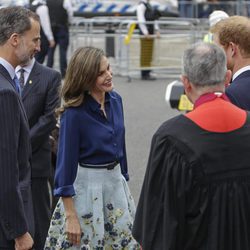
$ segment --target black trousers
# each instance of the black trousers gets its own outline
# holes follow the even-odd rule
[[[59,49],[60,65],[60,69],[62,77],[63,79],[65,76],[65,75],[67,67],[67,51],[69,43],[69,34],[68,27],[60,26],[55,26],[57,27],[52,27],[52,30],[56,45],[54,46],[56,47],[50,48],[48,50],[48,55],[47,66],[52,68],[54,64],[54,56],[55,50],[57,45],[59,45]]]
[[[50,197],[48,185],[48,178],[32,178],[32,193],[34,212],[35,228],[34,245],[34,249],[37,250],[44,250],[44,246],[48,231],[50,223],[51,215],[52,214],[51,207]]]

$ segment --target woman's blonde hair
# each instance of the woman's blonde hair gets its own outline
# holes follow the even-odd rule
[[[63,86],[61,90],[61,97],[63,102],[62,107],[57,110],[57,114],[64,112],[66,108],[80,106],[83,102],[85,93],[91,90],[95,85],[98,75],[100,68],[100,64],[102,59],[105,54],[103,50],[98,48],[90,47],[81,47],[76,50],[71,58],[66,72],[65,79]]]

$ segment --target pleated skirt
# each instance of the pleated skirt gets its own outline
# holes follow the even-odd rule
[[[76,209],[82,230],[81,243],[80,247],[74,246],[67,241],[65,229],[65,214],[62,199],[60,198],[53,214],[44,250],[57,250],[61,249],[82,250],[130,250],[135,250],[140,249],[139,244],[133,239],[131,231],[135,213],[135,205],[125,178],[122,176],[119,164],[112,170],[83,168],[79,166],[76,180],[74,186],[76,194],[73,198]]]

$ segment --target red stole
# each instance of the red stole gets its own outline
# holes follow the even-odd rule
[[[185,116],[190,119],[199,126],[205,130],[213,132],[229,132],[237,129],[241,127],[245,124],[247,115],[246,111],[239,108],[231,103],[225,94],[221,93],[208,93],[199,97],[196,101],[194,105],[194,110],[186,114]]]

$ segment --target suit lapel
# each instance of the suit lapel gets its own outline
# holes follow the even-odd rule
[[[13,81],[10,76],[8,72],[2,64],[0,64],[0,71],[3,76],[8,80],[16,92],[16,88]]]
[[[38,69],[39,66],[37,62],[35,62],[33,67],[28,78],[26,83],[23,89],[22,94],[22,100],[24,100],[28,95],[31,90],[37,85],[39,85],[40,79],[40,77],[37,77],[40,73]]]
[[[16,93],[16,89],[13,81],[10,76],[8,72],[3,66],[3,65],[0,64],[0,72],[6,79],[7,80],[9,81],[11,86],[14,88],[14,89]],[[20,106],[23,112],[24,117],[27,122],[28,125],[28,120],[27,118],[25,109],[24,109],[22,101],[19,95],[17,96],[19,96],[18,100],[20,104]]]

